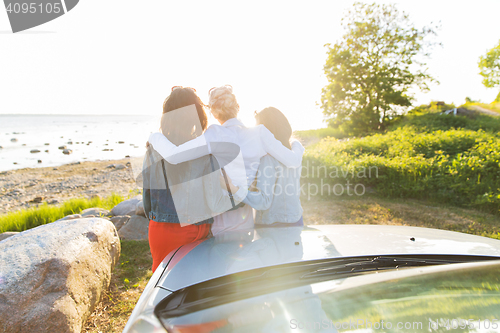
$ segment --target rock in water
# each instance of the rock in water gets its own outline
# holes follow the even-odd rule
[[[59,146],[58,149],[63,150],[67,148],[67,146],[63,145],[64,146]]]
[[[128,240],[148,240],[148,232],[149,220],[141,216],[134,215],[119,229],[118,233],[121,239]]]
[[[25,231],[0,242],[0,275],[2,279],[0,286],[0,332],[81,332],[84,323],[100,300],[110,283],[111,271],[118,260],[120,252],[120,242],[115,228],[112,223],[103,219],[95,218],[55,222]]]
[[[138,202],[142,200],[142,197],[143,196],[139,195],[133,198],[122,202],[113,208],[110,212],[112,216],[117,216],[128,215],[130,216],[135,215],[136,209]]]
[[[32,153],[38,153],[41,151],[37,149],[33,149],[29,152]]]
[[[70,149],[64,149],[63,152],[63,154],[68,155],[72,153],[72,150]]]

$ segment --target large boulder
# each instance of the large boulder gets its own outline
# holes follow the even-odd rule
[[[119,229],[118,233],[121,239],[128,240],[148,240],[148,232],[149,220],[144,217],[136,215],[134,215]]]
[[[109,286],[112,269],[118,260],[121,248],[119,239],[114,225],[108,220],[97,218],[86,218],[73,220],[59,221],[28,230],[0,242],[0,332],[80,332],[85,321],[92,312]]]
[[[111,215],[116,216],[128,215],[130,216],[135,214],[138,202],[142,200],[142,197],[143,196],[139,195],[135,197],[128,200],[126,200],[120,203],[113,208],[110,213]]]

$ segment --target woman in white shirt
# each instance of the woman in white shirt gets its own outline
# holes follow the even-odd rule
[[[301,166],[304,147],[297,141],[292,142],[291,149],[286,148],[267,128],[261,125],[255,127],[247,128],[236,118],[239,111],[239,107],[231,86],[227,86],[212,88],[209,93],[209,106],[212,113],[221,125],[211,125],[203,135],[180,146],[176,146],[172,143],[161,133],[154,133],[149,137],[149,142],[160,155],[171,164],[176,164],[195,159],[208,154],[212,154],[217,158],[223,159],[219,162],[224,168],[234,184],[240,188],[235,198],[244,198],[251,184],[255,178],[262,157],[268,154],[274,157],[286,167],[297,168]],[[251,206],[246,206],[215,216],[211,231],[214,235],[226,231],[253,227],[253,214]],[[224,155],[228,143],[237,145],[240,149],[238,157],[231,161],[224,161]]]

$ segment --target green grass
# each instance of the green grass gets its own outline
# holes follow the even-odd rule
[[[86,323],[83,332],[94,332],[99,333],[122,332],[139,298],[152,275],[152,258],[148,241],[129,241],[121,240],[121,253],[119,261],[115,267],[112,275],[110,287],[102,301],[89,318]]]
[[[478,209],[487,212],[500,215],[500,129],[500,119],[486,116],[466,117],[432,113],[405,117],[395,124],[385,133],[342,141],[332,138],[325,139],[306,151],[304,158],[305,166],[319,170],[313,179],[326,178],[332,183],[346,184],[348,180],[353,184],[359,183],[375,188],[377,195],[395,198],[411,198],[429,200]]]
[[[95,207],[110,209],[125,199],[125,198],[117,194],[113,194],[106,198],[102,198],[96,197],[91,199],[79,198],[71,199],[57,206],[50,206],[45,203],[35,208],[31,208],[0,215],[0,233],[11,231],[23,231],[45,224],[53,222],[68,215],[80,213],[84,209]]]
[[[345,134],[340,131],[339,129],[336,129],[329,127],[326,128],[325,128],[310,130],[296,131],[295,130],[294,135],[304,140],[316,139],[320,139],[328,137],[334,137],[339,139],[345,137]]]
[[[472,106],[476,105],[484,108],[494,112],[500,113],[500,102],[496,102],[496,101],[489,104],[476,102],[467,103],[461,106],[467,108],[468,106]]]

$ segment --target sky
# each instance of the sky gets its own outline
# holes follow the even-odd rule
[[[153,1],[81,0],[75,8],[63,16],[45,24],[17,34],[12,34],[6,12],[0,9],[0,114],[138,114],[147,116],[161,114],[163,102],[173,86],[181,85],[195,88],[204,102],[208,102],[208,91],[211,87],[231,84],[240,105],[240,118],[249,126],[254,125],[253,112],[269,106],[275,106],[286,114],[294,130],[325,127],[320,106],[321,90],[327,83],[323,70],[327,54],[326,43],[334,43],[343,36],[341,18],[354,2],[340,0],[280,1]],[[498,91],[483,87],[477,64],[479,57],[500,41],[500,27],[498,23],[500,0],[453,1],[437,0],[413,1],[375,1],[379,3],[394,3],[408,14],[417,27],[440,22],[441,26],[436,40],[444,46],[433,48],[427,71],[441,83],[431,86],[431,92],[415,94],[415,106],[435,100],[462,105],[467,97],[489,103],[495,99]]]

